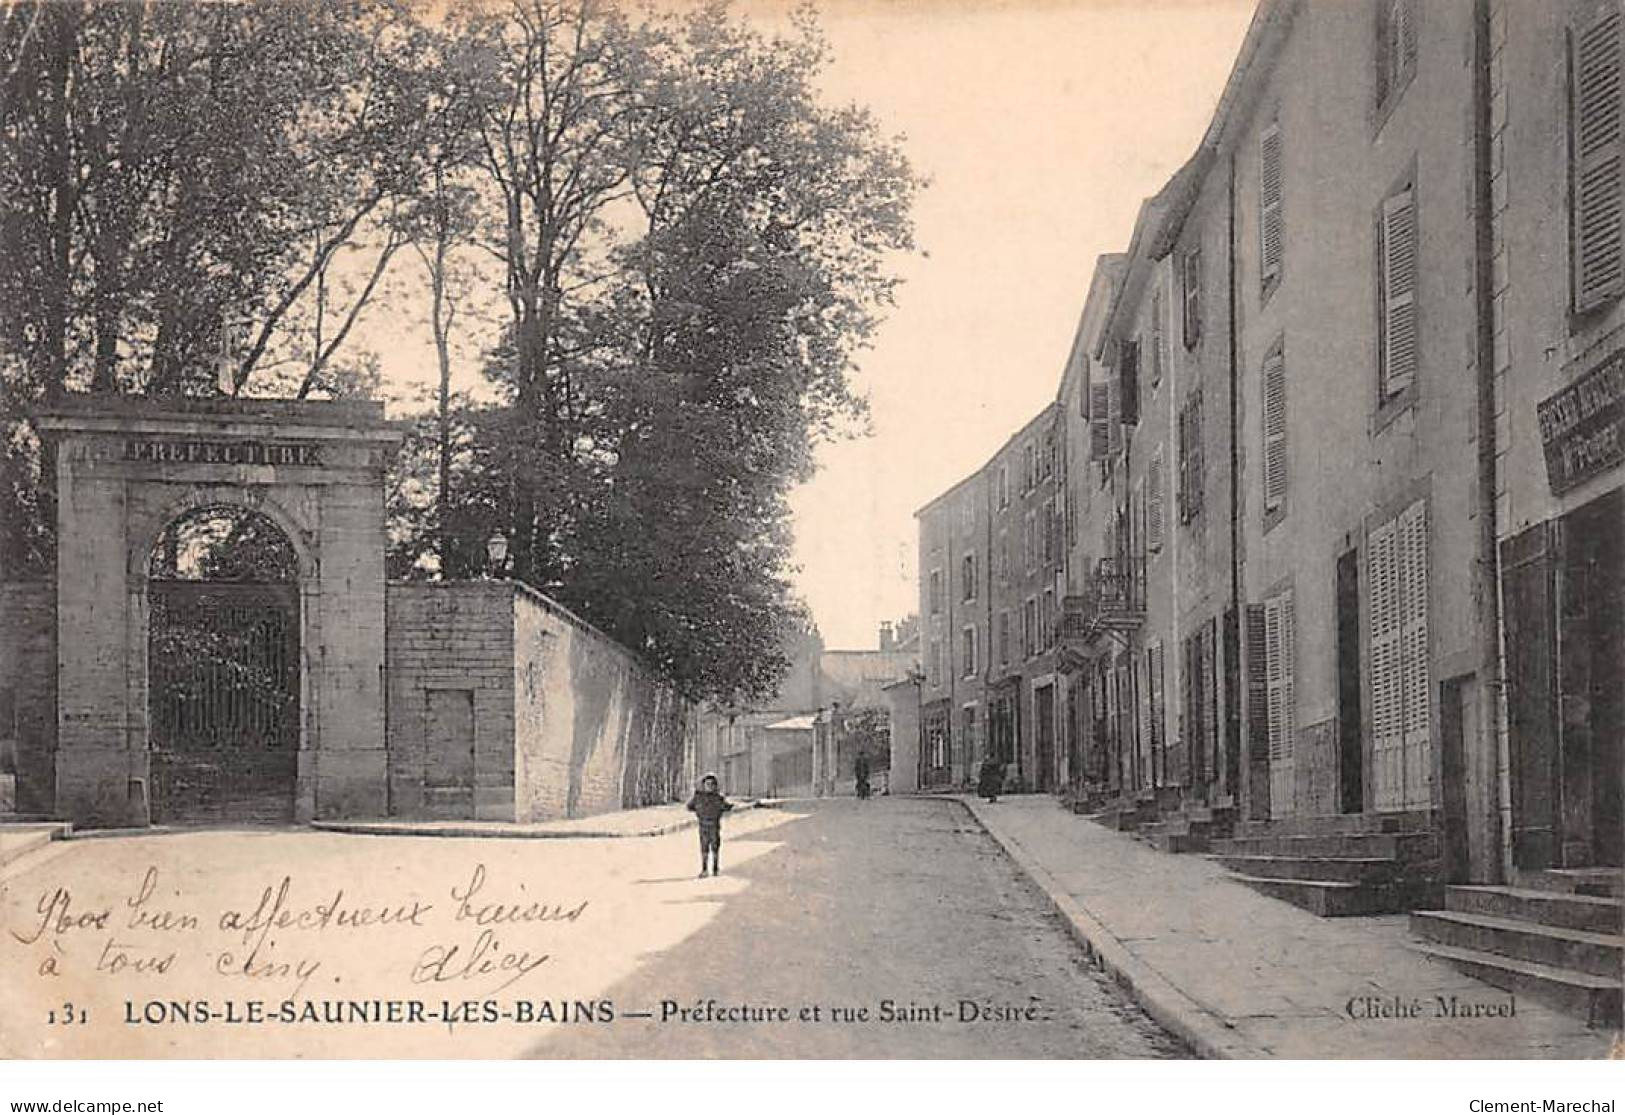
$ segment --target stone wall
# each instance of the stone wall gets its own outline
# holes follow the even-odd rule
[[[0,582],[0,656],[0,774],[15,774],[15,808],[24,813],[50,813],[54,807],[55,789],[56,715],[55,674],[55,583],[48,581]]]
[[[690,706],[628,651],[538,593],[513,586],[514,806],[517,820],[530,821],[579,816],[673,800],[688,788],[687,747],[694,717]]]
[[[388,698],[389,815],[413,819],[464,818],[511,821],[514,817],[514,652],[513,589],[503,581],[438,583],[390,583],[386,598]],[[430,749],[437,702],[466,692],[472,711],[471,763],[449,763],[443,749]]]

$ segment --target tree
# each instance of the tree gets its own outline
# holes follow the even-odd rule
[[[485,11],[464,32],[497,59],[504,95],[487,103],[481,130],[484,170],[500,213],[490,247],[505,267],[510,326],[486,369],[507,403],[476,426],[511,449],[486,458],[503,472],[470,480],[505,512],[515,573],[550,592],[670,672],[695,695],[746,699],[770,692],[784,663],[778,649],[797,616],[788,581],[788,489],[811,473],[811,446],[863,417],[846,375],[893,290],[884,257],[912,246],[907,209],[917,183],[904,158],[861,110],[824,108],[813,92],[826,49],[811,18],[803,13],[790,36],[767,38],[719,5],[633,24],[615,8],[589,0],[517,0],[499,12]]]
[[[7,6],[0,34],[0,374],[6,406],[0,416],[0,493],[5,556],[28,567],[45,559],[40,450],[22,416],[42,401],[69,389],[161,395],[213,392],[221,359],[230,361],[230,390],[305,395],[346,390],[367,368],[337,360],[409,230],[404,222],[440,161],[461,156],[461,149],[438,140],[452,122],[471,118],[460,97],[448,96],[439,35],[395,0],[282,0],[274,4],[213,5],[49,0]]]

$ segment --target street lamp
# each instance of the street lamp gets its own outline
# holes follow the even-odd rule
[[[501,531],[497,531],[487,540],[486,549],[490,574],[494,576],[501,576],[504,571],[508,552],[508,539]]]

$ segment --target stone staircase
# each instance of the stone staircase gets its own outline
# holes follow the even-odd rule
[[[1426,813],[1362,814],[1237,823],[1233,837],[1211,840],[1211,857],[1229,869],[1238,881],[1266,895],[1292,903],[1320,916],[1349,916],[1402,912],[1437,900],[1439,841]]]
[[[1234,809],[1227,805],[1188,803],[1181,806],[1178,811],[1164,816],[1159,820],[1138,826],[1137,835],[1161,851],[1171,853],[1194,853],[1207,852],[1214,840],[1230,838],[1234,825]]]
[[[0,815],[0,869],[8,866],[22,857],[53,841],[66,838],[72,832],[70,823],[9,813]]]
[[[1622,1008],[1621,987],[1625,979],[1625,925],[1622,919],[1622,894],[1625,890],[1625,872],[1614,868],[1521,872],[1510,886],[1449,886],[1443,892],[1443,908],[1413,912],[1410,921],[1412,933],[1421,940],[1413,947],[1485,982],[1585,1019],[1592,1026],[1618,1025]]]

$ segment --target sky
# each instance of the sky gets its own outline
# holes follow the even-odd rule
[[[913,212],[921,254],[895,261],[905,280],[893,310],[860,360],[856,384],[870,402],[872,437],[822,447],[819,474],[791,497],[796,533],[797,588],[810,605],[827,647],[875,647],[879,622],[917,611],[914,511],[985,462],[1014,430],[1054,398],[1097,255],[1126,249],[1138,208],[1194,152],[1217,102],[1253,11],[1252,0],[1123,3],[980,0],[825,0],[819,9],[836,57],[822,85],[832,101],[867,105],[930,183]],[[755,15],[770,19],[772,10],[757,0]]]

